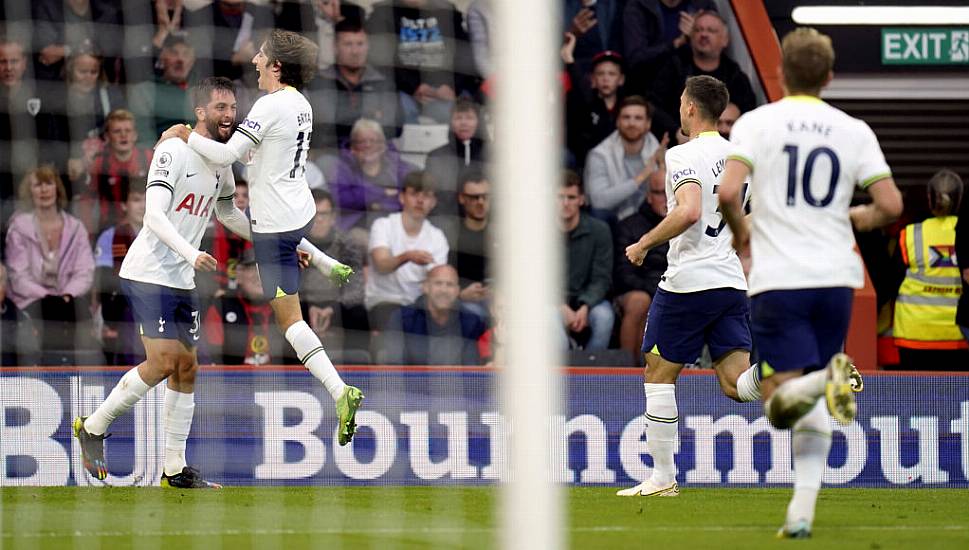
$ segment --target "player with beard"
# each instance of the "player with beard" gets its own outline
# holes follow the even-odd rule
[[[248,239],[250,232],[247,217],[233,204],[235,185],[231,168],[218,166],[201,157],[180,140],[169,140],[158,147],[149,169],[144,224],[125,257],[119,273],[124,292],[130,299],[148,359],[126,373],[101,405],[89,416],[75,418],[72,430],[80,443],[84,467],[94,477],[104,480],[108,473],[103,444],[110,423],[132,408],[152,387],[167,379],[164,410],[166,438],[162,486],[182,488],[217,488],[221,485],[203,480],[198,471],[186,464],[185,450],[194,412],[194,382],[198,364],[196,345],[200,335],[199,309],[195,289],[195,271],[214,271],[218,264],[211,255],[198,249],[213,209],[221,222],[232,231]],[[231,137],[236,117],[236,102],[233,84],[227,78],[213,77],[201,81],[192,90],[196,119],[195,134],[225,143]]]

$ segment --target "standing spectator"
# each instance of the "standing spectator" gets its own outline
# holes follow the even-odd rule
[[[756,99],[747,76],[736,63],[724,53],[729,41],[728,29],[726,23],[719,14],[713,11],[704,11],[696,15],[688,46],[681,47],[659,72],[653,83],[652,92],[656,105],[668,115],[678,113],[680,96],[684,87],[686,79],[691,76],[706,75],[712,76],[725,83],[728,89],[730,101],[736,104],[742,113],[753,109],[756,105]]]
[[[484,78],[490,77],[493,71],[491,53],[492,11],[491,0],[472,0],[468,7],[466,19],[475,67],[479,75]]]
[[[416,168],[401,159],[396,151],[388,149],[386,139],[379,124],[371,119],[360,119],[353,125],[349,149],[343,149],[337,162],[327,170],[326,179],[329,183],[338,211],[337,226],[342,231],[358,230],[359,235],[366,235],[367,230],[375,218],[401,210],[399,196],[403,179]]]
[[[101,307],[101,315],[104,322],[101,337],[107,365],[132,365],[140,363],[144,356],[129,302],[121,289],[119,274],[122,263],[131,245],[141,229],[146,207],[145,197],[146,193],[144,180],[134,180],[123,190],[122,209],[124,216],[118,224],[107,228],[97,239],[95,249],[95,292]]]
[[[592,59],[591,78],[577,73],[573,57],[568,59],[574,62],[566,63],[572,83],[566,98],[566,117],[567,143],[579,166],[583,166],[589,151],[609,136],[615,129],[619,104],[624,96],[623,87],[625,80],[622,57],[614,51],[608,50],[599,53]],[[587,80],[591,83],[591,87],[586,84]]]
[[[90,338],[78,337],[85,327],[77,323],[90,320],[88,295],[94,279],[94,262],[88,234],[79,220],[66,212],[67,196],[62,182],[56,170],[49,166],[43,166],[28,173],[21,184],[19,195],[25,210],[12,217],[6,239],[6,264],[10,271],[10,297],[19,309],[26,312],[33,319],[40,334],[41,348],[47,352],[59,352],[71,363],[73,350],[80,348],[89,348]]]
[[[103,149],[92,159],[87,190],[83,199],[82,220],[87,228],[92,231],[113,225],[125,216],[122,206],[125,191],[132,180],[145,180],[152,156],[152,149],[137,147],[138,136],[134,114],[126,110],[118,109],[108,115],[105,133],[106,140]]]
[[[186,30],[196,54],[200,74],[221,76],[234,80],[242,80],[245,73],[255,74],[251,61],[257,52],[264,33],[273,27],[273,15],[269,8],[244,0],[215,0],[209,5],[184,14]]]
[[[389,138],[397,134],[399,107],[394,82],[368,63],[369,39],[359,19],[347,18],[336,25],[335,46],[335,63],[321,70],[320,74],[308,86],[307,97],[313,108],[314,117],[313,148],[335,148],[349,139],[352,126],[359,118],[367,118],[379,122],[385,136]]]
[[[487,329],[485,322],[477,315],[461,307],[459,296],[458,274],[451,265],[440,265],[430,270],[421,287],[424,293],[411,305],[405,306],[395,311],[389,321],[382,350],[386,353],[381,362],[392,364],[431,365],[459,365],[474,366],[479,365],[481,360],[478,349],[478,340]]]
[[[458,178],[461,171],[469,169],[483,172],[488,152],[488,144],[479,135],[480,118],[478,105],[472,100],[460,97],[454,104],[451,115],[448,143],[432,151],[428,155],[424,170],[433,177],[436,184],[437,206],[434,211],[434,216],[458,216],[457,194],[458,190]]]
[[[336,213],[332,197],[328,192],[314,189],[313,194],[316,205],[316,217],[307,239],[331,258],[339,258],[342,263],[351,267],[358,275],[340,287],[335,286],[331,280],[316,269],[304,269],[302,274],[300,299],[303,307],[303,315],[308,321],[310,326],[329,349],[348,349],[367,350],[369,346],[367,313],[364,304],[364,268],[365,248],[353,242],[348,234],[337,230],[335,224]]]
[[[138,118],[138,131],[147,146],[153,143],[155,138],[171,126],[194,120],[194,114],[188,89],[195,62],[195,50],[181,35],[169,35],[164,44],[158,60],[162,70],[161,75],[156,78],[154,82],[143,82],[129,88],[129,108]]]
[[[649,192],[637,212],[621,221],[616,227],[614,255],[615,260],[614,275],[614,291],[621,315],[619,334],[620,347],[630,352],[638,361],[648,312],[659,283],[667,267],[666,255],[669,248],[668,242],[649,250],[641,266],[637,266],[626,259],[625,249],[658,225],[667,214],[667,200],[665,186],[665,168],[654,171],[648,178]]]
[[[416,171],[407,176],[399,196],[403,211],[375,220],[370,232],[369,247],[371,271],[367,280],[365,296],[372,331],[382,331],[392,312],[401,306],[413,303],[421,293],[421,285],[428,273],[434,266],[447,263],[449,248],[443,232],[426,220],[428,212],[435,206],[434,180],[424,172]]]
[[[566,238],[566,300],[560,307],[563,325],[563,343],[569,339],[582,340],[588,333],[588,339],[583,348],[589,350],[600,350],[608,348],[614,322],[614,311],[606,297],[612,281],[613,251],[609,227],[603,222],[583,213],[581,209],[585,201],[581,178],[574,172],[566,170],[558,196],[560,211],[560,228]]]
[[[967,342],[969,342],[969,200],[964,194],[959,211],[958,221],[955,229],[956,233],[955,249],[959,268],[962,280],[962,289],[957,309],[956,322]]]
[[[397,91],[401,93],[406,122],[416,122],[421,114],[442,123],[447,123],[453,100],[461,94],[476,94],[479,80],[474,70],[469,41],[460,12],[447,0],[385,0],[374,4],[368,23],[368,32],[374,46],[371,51],[374,65],[386,74],[394,73]]]
[[[564,4],[565,28],[576,37],[575,59],[580,71],[584,73],[590,71],[590,60],[598,53],[605,50],[623,52],[622,16],[627,0],[565,0]]]
[[[721,136],[729,140],[732,129],[734,124],[740,116],[740,111],[738,106],[730,101],[718,121],[717,129]]]
[[[969,369],[969,346],[956,323],[956,314],[963,283],[959,267],[956,262],[956,235],[957,215],[963,193],[963,182],[955,172],[945,169],[936,173],[927,184],[929,206],[932,216],[922,222],[906,226],[900,236],[899,250],[907,269],[896,300],[893,330],[902,368],[909,370],[932,369]]]
[[[117,58],[122,56],[122,40],[112,39],[122,33],[119,4],[108,0],[35,0],[32,4],[34,27],[34,50],[37,54],[34,74],[38,79],[60,80],[65,61],[72,53],[80,48],[94,48],[105,56],[112,81],[116,81],[120,71],[115,71]]]
[[[620,104],[615,131],[591,151],[586,164],[585,179],[591,204],[595,214],[611,223],[622,220],[636,212],[647,194],[649,175],[661,169],[668,140],[665,136],[662,144],[650,133],[651,117],[650,105],[640,96],[629,96]]]
[[[490,183],[480,171],[469,170],[462,173],[460,178],[458,199],[463,213],[456,228],[450,229],[446,233],[449,240],[449,263],[457,269],[461,291],[460,298],[467,307],[483,319],[488,319],[492,290],[489,281],[490,277],[489,262],[494,250],[492,234],[489,229],[490,199]]]
[[[304,34],[318,46],[318,66],[321,71],[335,63],[334,44],[336,26],[345,21],[355,26],[361,26],[365,19],[364,10],[359,6],[345,0],[285,0],[277,2],[276,27]]]
[[[714,3],[710,0],[629,0],[623,12],[623,29],[624,49],[630,68],[630,74],[635,76],[635,82],[631,82],[630,86],[636,93],[643,94],[649,90],[656,74],[673,56],[675,51],[687,44],[693,28],[695,14],[701,10],[714,10]]]

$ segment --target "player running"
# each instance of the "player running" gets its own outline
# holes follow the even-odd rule
[[[304,365],[319,379],[335,401],[338,420],[338,443],[343,446],[351,441],[355,430],[355,414],[364,397],[360,389],[345,384],[335,369],[317,336],[302,317],[298,293],[300,276],[297,249],[308,250],[315,265],[329,267],[336,278],[346,280],[352,272],[349,267],[334,261],[303,239],[311,227],[315,214],[315,204],[305,178],[305,169],[313,125],[312,108],[299,90],[316,74],[317,46],[298,34],[277,29],[272,31],[252,61],[258,74],[258,87],[268,93],[256,101],[248,115],[228,142],[221,143],[192,132],[182,124],[166,130],[161,139],[180,137],[192,149],[218,166],[227,166],[241,159],[248,163],[252,239],[263,289],[270,302],[280,328]]]
[[[105,433],[112,421],[132,408],[153,387],[167,378],[164,409],[166,438],[162,486],[182,488],[218,488],[222,486],[203,480],[198,471],[186,464],[185,450],[194,412],[194,382],[198,364],[196,346],[200,336],[200,321],[195,286],[195,271],[214,271],[217,266],[216,259],[198,248],[213,210],[221,222],[232,231],[246,238],[249,234],[247,218],[233,204],[235,184],[231,169],[212,165],[178,140],[169,140],[157,148],[149,169],[143,229],[133,242],[121,266],[120,273],[123,290],[130,300],[146,352],[147,360],[126,373],[94,413],[73,420],[73,431],[80,443],[84,468],[100,481],[107,477],[108,470],[104,455]],[[236,103],[233,84],[226,78],[207,78],[194,87],[192,93],[196,116],[195,134],[224,142],[231,136],[236,115]]]
[[[739,257],[731,247],[731,234],[719,214],[716,193],[730,144],[716,131],[719,117],[729,101],[728,89],[721,81],[709,76],[697,76],[687,79],[680,106],[681,127],[691,137],[689,142],[670,149],[666,156],[666,190],[670,212],[656,227],[626,249],[628,260],[640,266],[649,249],[669,241],[668,265],[650,308],[642,348],[645,358],[646,431],[647,447],[655,463],[651,477],[638,485],[618,492],[618,496],[675,496],[679,495],[674,458],[675,442],[678,430],[678,411],[675,396],[675,382],[684,365],[700,356],[704,344],[708,345],[721,386],[727,395],[738,401],[753,401],[760,397],[756,368],[750,366],[751,337],[748,325],[747,284]]]
[[[731,132],[732,152],[728,158],[719,193],[724,217],[733,232],[734,246],[738,251],[751,247],[750,295],[752,335],[758,347],[766,416],[775,427],[794,431],[791,438],[795,476],[794,493],[779,537],[803,538],[811,535],[815,506],[831,442],[828,413],[844,425],[852,422],[857,410],[850,384],[850,360],[842,352],[852,308],[853,289],[863,286],[863,267],[854,249],[852,226],[863,232],[892,222],[902,212],[902,201],[875,136],[869,126],[820,100],[820,91],[831,81],[834,53],[830,39],[813,29],[801,28],[789,33],[782,42],[782,75],[787,97],[743,115]],[[748,175],[752,175],[753,205],[749,228],[742,211],[743,188]],[[848,208],[856,186],[867,190],[874,203]]]

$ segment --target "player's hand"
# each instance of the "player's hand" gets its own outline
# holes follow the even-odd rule
[[[157,148],[160,144],[168,139],[175,138],[179,138],[186,142],[187,142],[191,132],[190,126],[183,124],[176,124],[163,132],[153,148]]]
[[[748,223],[745,219],[740,229],[734,232],[733,235],[732,245],[739,257],[743,258],[749,256],[750,252],[749,248],[750,244],[750,233]]]
[[[428,252],[423,250],[412,250],[405,252],[405,259],[418,265],[427,265],[433,262],[434,260],[433,256]]]
[[[305,269],[309,267],[311,263],[312,258],[312,254],[306,251],[297,248],[298,264],[301,269]]]
[[[196,259],[194,266],[197,271],[206,272],[211,272],[217,270],[218,264],[214,257],[203,251],[199,255]]]
[[[626,247],[626,257],[631,263],[637,266],[641,266],[648,251],[648,249],[640,245],[640,243],[636,242]]]

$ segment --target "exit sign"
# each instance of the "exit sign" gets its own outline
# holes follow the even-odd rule
[[[969,28],[883,28],[881,32],[881,52],[883,65],[969,65]]]

